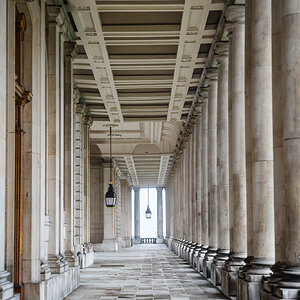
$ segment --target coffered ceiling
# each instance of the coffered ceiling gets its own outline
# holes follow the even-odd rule
[[[108,127],[113,123],[114,141],[114,155],[116,162],[124,176],[129,176],[133,185],[144,185],[163,186],[166,182],[172,161],[175,147],[182,125],[187,118],[209,53],[224,5],[225,0],[122,0],[68,0],[70,15],[76,31],[77,54],[74,59],[74,81],[93,118],[93,125],[91,131],[91,142],[99,147],[102,156],[107,159],[108,151]]]

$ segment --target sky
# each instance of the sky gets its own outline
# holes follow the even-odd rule
[[[141,238],[157,238],[157,193],[156,188],[149,188],[149,206],[152,213],[151,219],[146,219],[145,214],[147,207],[148,199],[147,192],[147,188],[140,188],[140,223],[141,229],[140,227]],[[132,222],[132,234],[134,237],[134,190],[132,190],[132,217],[133,215]],[[163,198],[164,220],[164,236],[165,234],[165,190],[163,190]]]

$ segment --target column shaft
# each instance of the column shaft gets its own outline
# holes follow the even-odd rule
[[[134,237],[137,243],[141,242],[140,241],[140,189],[138,188],[134,188],[134,228],[135,232]]]
[[[202,244],[207,247],[209,243],[208,236],[208,202],[207,171],[207,129],[208,113],[207,92],[204,96],[204,101],[202,105],[201,122],[201,171],[202,175],[201,180],[201,218],[202,238]]]
[[[57,18],[62,7],[56,6],[48,6],[47,8],[49,17],[48,30],[48,63],[49,67],[48,72],[48,150],[48,196],[49,214],[51,226],[49,228],[49,255],[48,259],[50,268],[52,273],[62,273],[64,270],[64,265],[61,261],[60,250],[60,215],[61,213],[60,200],[60,142],[61,134],[59,125],[60,121],[60,101],[59,84],[60,86],[59,53],[60,46],[59,27],[57,23]]]
[[[300,179],[300,108],[299,81],[300,45],[299,32],[300,16],[299,1],[281,1],[282,9],[282,50],[283,58],[282,62],[283,78],[283,96],[285,101],[284,108],[283,139],[284,152],[285,186],[286,220],[285,225],[286,234],[287,238],[285,243],[286,255],[286,264],[295,269],[300,267],[300,258],[299,254],[300,244],[299,232],[300,228],[300,191],[299,187]],[[299,269],[297,272],[298,289],[299,287]],[[291,279],[292,275],[288,270],[286,272]]]
[[[225,45],[219,45],[219,50],[220,55],[218,59],[219,64],[218,71],[218,87],[217,132],[217,146],[218,174],[218,244],[219,250],[229,250],[230,247],[229,234],[229,167],[228,122],[228,59],[227,44]]]
[[[157,188],[157,237],[159,240],[163,240],[163,211],[162,194],[162,188],[158,187],[160,188]]]
[[[232,110],[230,129],[232,133],[231,147],[232,155],[232,183],[233,219],[233,236],[231,248],[231,251],[236,254],[240,254],[242,258],[246,256],[247,243],[246,222],[246,166],[245,143],[245,115],[244,76],[244,55],[245,51],[244,46],[244,23],[235,23],[232,27],[232,35],[230,45],[231,56],[229,57],[232,59],[230,72],[231,88],[230,94],[231,100],[231,112]]]
[[[274,235],[273,172],[273,153],[272,110],[272,86],[271,35],[271,2],[267,0],[252,0],[252,76],[251,80],[252,92],[252,160],[252,188],[253,226],[253,255],[255,259],[263,260],[268,259],[267,264],[272,262],[274,258]]]
[[[217,74],[215,70],[207,76],[210,78],[209,83],[208,108],[208,187],[209,219],[209,246],[215,250],[217,250],[218,242],[218,220],[217,189],[217,78]]]
[[[66,230],[65,253],[66,259],[71,267],[77,265],[78,260],[73,251],[74,247],[73,238],[73,220],[74,216],[73,211],[73,142],[73,96],[72,67],[72,58],[71,54],[74,48],[74,43],[65,43],[65,54],[64,77],[64,192],[65,214]]]
[[[202,244],[202,236],[201,217],[201,181],[202,177],[201,170],[201,146],[202,148],[201,141],[201,115],[198,115],[195,132],[196,138],[195,152],[196,158],[196,211],[196,242],[200,244]]]

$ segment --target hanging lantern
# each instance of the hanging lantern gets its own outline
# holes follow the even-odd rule
[[[115,207],[116,203],[116,194],[113,187],[112,176],[112,139],[111,126],[110,129],[110,177],[108,189],[105,196],[106,206],[107,207]]]
[[[146,219],[151,219],[152,213],[149,206],[149,185],[148,188],[148,203],[147,208],[145,213]]]

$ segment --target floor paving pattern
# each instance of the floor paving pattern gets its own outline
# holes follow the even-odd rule
[[[169,299],[173,300],[190,299],[227,299],[205,279],[185,262],[177,256],[164,245],[159,245],[145,244],[143,245],[136,245],[131,248],[123,248],[118,252],[111,252],[95,253],[95,261],[93,265],[87,269],[81,270],[81,283],[78,289],[65,298],[67,300],[125,299],[142,299],[147,300]]]

